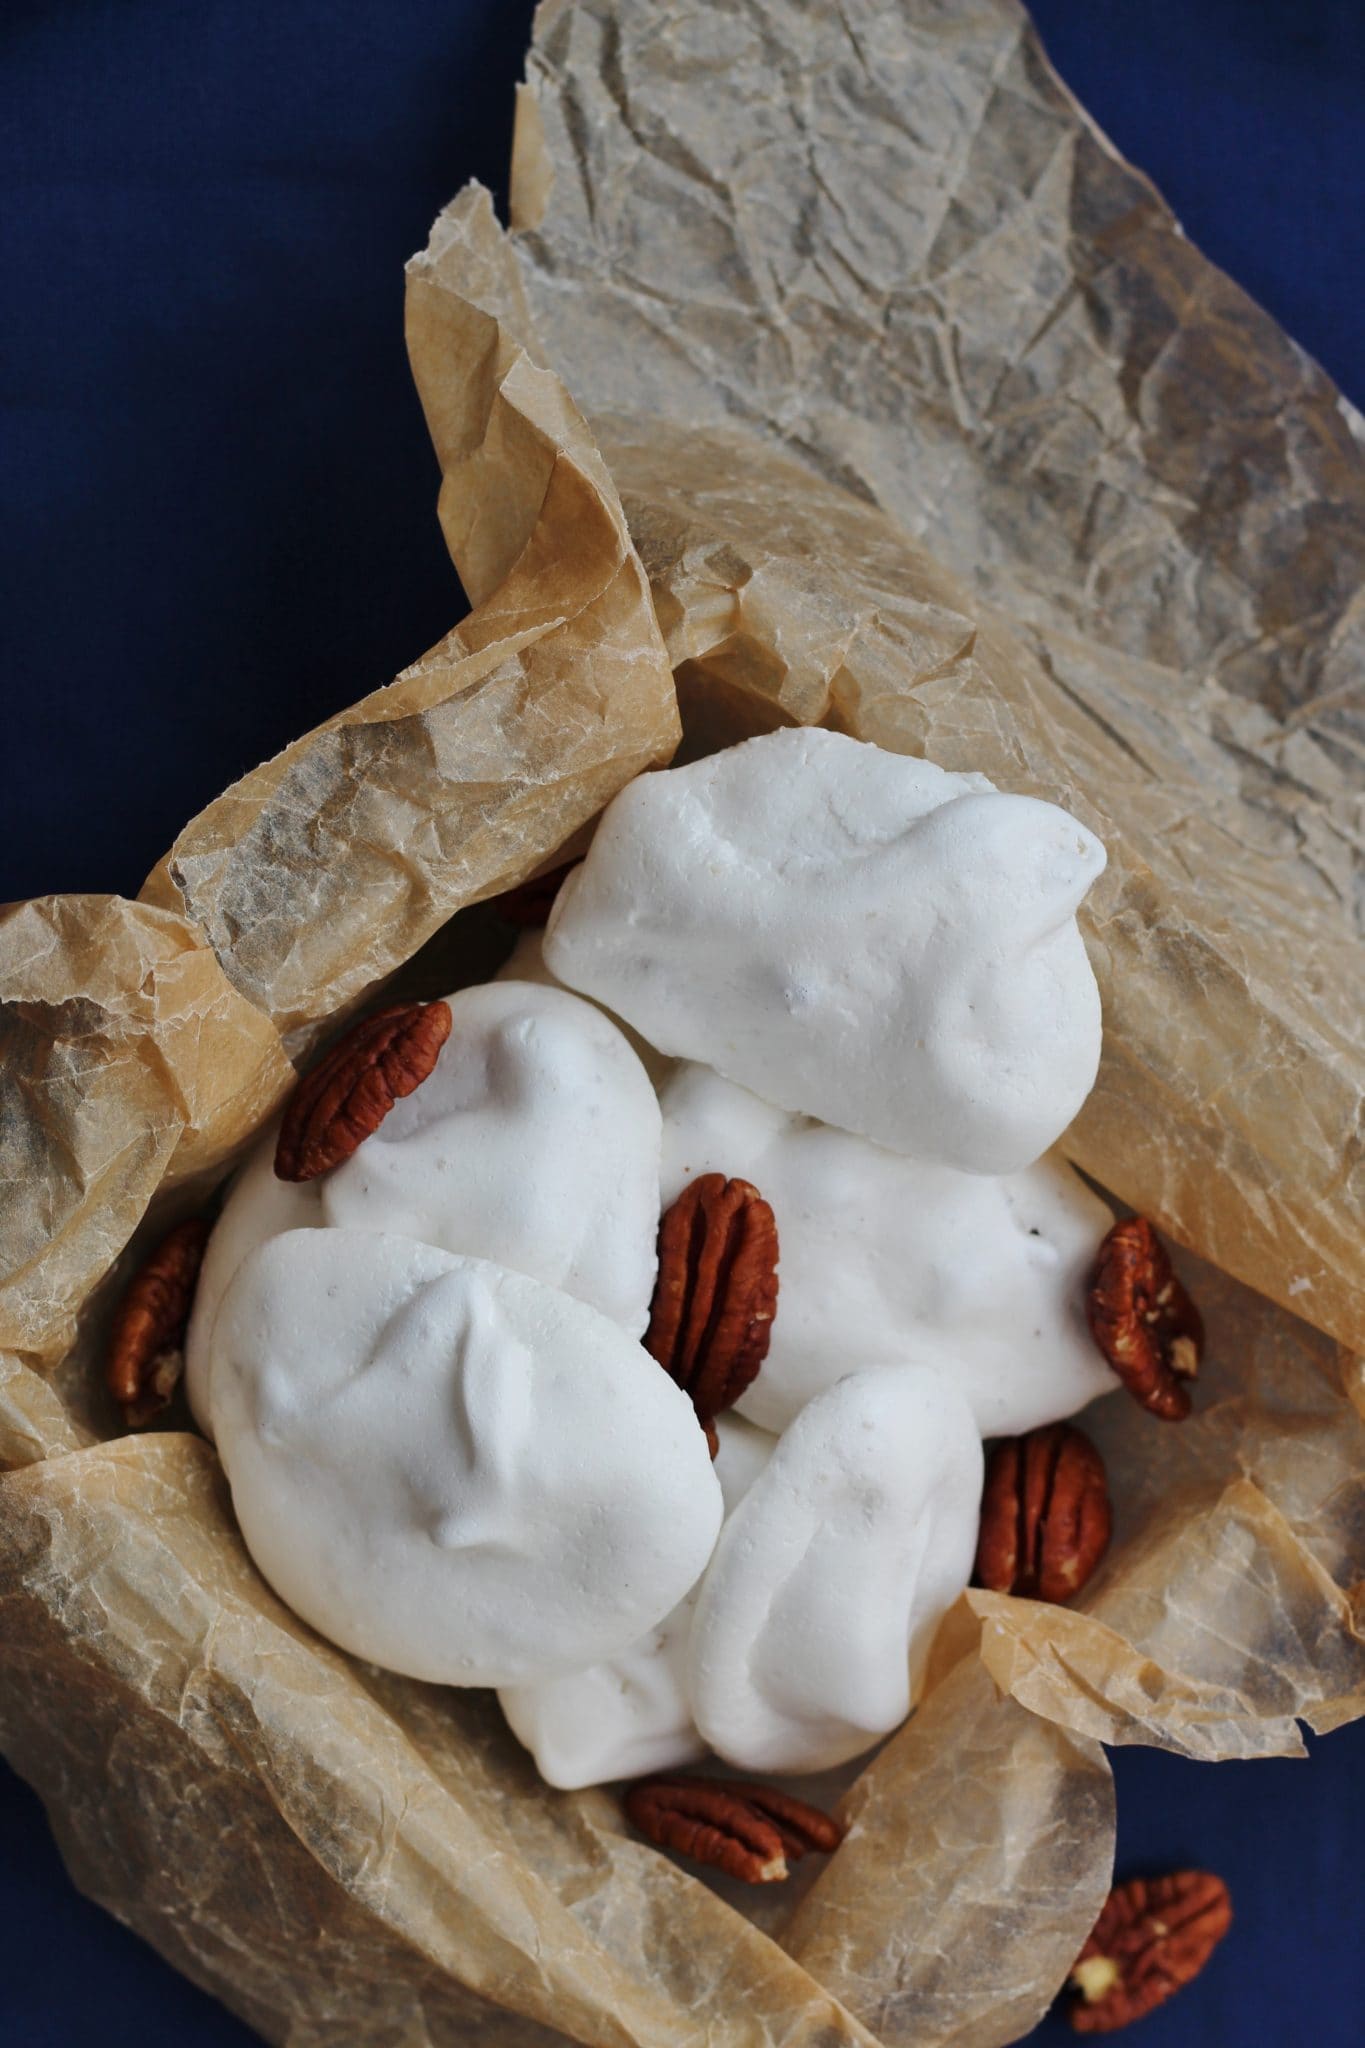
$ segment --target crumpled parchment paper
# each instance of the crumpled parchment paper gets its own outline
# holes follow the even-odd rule
[[[1365,1709],[1365,1367],[1340,1346],[1364,1335],[1357,941],[1365,434],[1327,379],[1200,255],[1059,85],[1012,1],[550,3],[541,9],[517,122],[511,235],[466,191],[409,268],[409,350],[443,471],[440,515],[474,612],[399,679],[246,777],[187,827],[138,900],[51,898],[0,914],[0,1743],[44,1797],[76,1880],[274,2041],[310,2048],[548,2043],[991,2048],[1028,2030],[1062,1980],[1110,1882],[1113,1793],[1101,1743],[1150,1741],[1198,1758],[1295,1753],[1299,1719],[1327,1730]],[[969,1593],[942,1630],[923,1707],[846,1787],[847,1844],[786,1895],[703,1881],[628,1836],[609,1793],[548,1793],[485,1695],[438,1692],[366,1668],[322,1645],[272,1598],[243,1554],[213,1453],[182,1426],[120,1439],[96,1369],[107,1306],[146,1238],[205,1200],[321,1035],[391,979],[427,994],[489,970],[498,941],[477,903],[580,841],[610,794],[678,744],[693,753],[783,721],[820,721],[1066,802],[1106,838],[1112,861],[1086,926],[1107,1009],[1102,1080],[1067,1149],[1178,1239],[1211,1339],[1195,1417],[1161,1426],[1116,1393],[1087,1420],[1108,1461],[1118,1517],[1112,1555],[1074,1610]]]
[[[740,693],[750,717],[824,719],[1066,803],[1105,837],[1112,865],[1088,918],[1110,1026],[1101,1082],[1069,1141],[1073,1156],[1184,1241],[1354,1345],[1365,1345],[1365,1177],[1358,951],[1365,910],[1361,761],[1365,730],[1365,426],[1317,368],[1183,238],[1159,196],[1095,131],[1048,69],[1022,11],[1005,0],[820,5],[702,0],[683,11],[550,3],[541,8],[514,152],[512,266],[543,345],[595,425],[649,571],[671,651],[706,689]]]

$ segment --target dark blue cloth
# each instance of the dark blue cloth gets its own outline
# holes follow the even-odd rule
[[[403,357],[401,266],[442,202],[471,174],[500,190],[531,0],[9,0],[0,17],[5,103],[0,261],[6,297],[0,485],[6,574],[0,767],[0,899],[51,890],[134,890],[181,823],[233,776],[393,673],[437,638],[464,608],[433,517],[438,477]],[[1358,402],[1365,401],[1365,7],[1360,0],[1041,0],[1035,11],[1056,64],[1120,147],[1153,175],[1198,243],[1264,302]],[[1203,1979],[1141,2029],[1142,2048],[1355,2048],[1361,2037],[1365,1727],[1314,1744],[1311,1763],[1199,1767],[1149,1752],[1117,1752],[1121,1873],[1202,1862],[1230,1878],[1238,1925]],[[68,1886],[34,1797],[0,1766],[0,2039],[7,2048],[225,2048],[253,2037]],[[1049,2021],[1039,2039],[1071,2038]]]

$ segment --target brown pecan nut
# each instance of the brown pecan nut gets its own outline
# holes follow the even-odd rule
[[[778,1239],[772,1208],[750,1183],[713,1173],[689,1183],[665,1214],[659,1234],[659,1269],[644,1345],[691,1398],[704,1427],[733,1403],[754,1379],[767,1352],[778,1291]]]
[[[536,929],[544,926],[562,883],[579,862],[573,861],[556,867],[490,899],[490,907],[504,920],[522,929]]]
[[[1231,1925],[1231,1904],[1226,1885],[1214,1875],[1198,1871],[1182,1871],[1152,1880],[1137,1879],[1113,1888],[1069,1978],[1078,1997],[1069,2014],[1075,2031],[1097,2033],[1113,2031],[1150,2012],[1198,1974]]]
[[[820,1810],[773,1788],[726,1780],[662,1775],[638,1781],[624,1794],[623,1805],[628,1818],[650,1841],[700,1862],[713,1865],[746,1882],[761,1883],[784,1880],[791,1865],[809,1851],[831,1854],[844,1837],[841,1825]]]
[[[209,1233],[208,1221],[195,1217],[179,1224],[164,1237],[128,1284],[113,1318],[106,1355],[106,1381],[130,1428],[142,1426],[168,1405],[183,1368],[182,1342]]]
[[[445,1001],[392,1005],[358,1022],[298,1084],[283,1118],[276,1147],[275,1174],[292,1183],[313,1180],[345,1160],[378,1128],[398,1099],[412,1093],[431,1073],[451,1028],[451,1011]]]
[[[1091,1333],[1115,1373],[1140,1403],[1162,1419],[1182,1420],[1191,1410],[1191,1388],[1202,1354],[1204,1338],[1201,1316],[1172,1269],[1170,1260],[1150,1221],[1136,1217],[1116,1224],[1103,1240],[1086,1302]]]
[[[1079,1428],[1057,1423],[996,1444],[987,1462],[976,1563],[976,1582],[987,1589],[1061,1604],[1079,1592],[1102,1560],[1110,1541],[1112,1518],[1104,1464],[1099,1452]]]

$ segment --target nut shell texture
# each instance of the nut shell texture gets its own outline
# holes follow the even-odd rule
[[[322,1187],[323,1219],[330,1225],[396,1232],[462,1255],[486,1258],[585,1300],[638,1337],[645,1328],[655,1273],[659,1196],[660,1111],[648,1077],[620,1030],[594,1006],[562,989],[507,981],[467,989],[449,998],[452,1032],[430,1077]]]
[[[181,1373],[177,1355],[184,1336],[209,1231],[207,1220],[192,1217],[174,1227],[158,1244],[132,1278],[116,1310],[110,1330],[106,1363],[107,1384],[131,1427],[145,1423],[166,1406]]]
[[[799,1798],[773,1787],[705,1777],[654,1777],[629,1786],[622,1803],[627,1817],[649,1840],[748,1883],[780,1881],[789,1874],[789,1866],[812,1850],[829,1855],[842,1841],[843,1829],[831,1817]]]
[[[1137,1217],[1116,1223],[1101,1245],[1086,1303],[1091,1334],[1110,1367],[1139,1403],[1162,1420],[1183,1420],[1192,1407],[1192,1384],[1203,1354],[1204,1332],[1199,1312],[1173,1271],[1169,1257],[1150,1221]]]
[[[395,1106],[381,1127],[327,1177],[303,1183],[283,1181],[272,1170],[278,1138],[269,1132],[235,1175],[208,1246],[186,1343],[187,1390],[197,1423],[213,1438],[213,1329],[224,1292],[241,1263],[257,1246],[291,1229],[339,1226],[401,1234],[517,1270],[590,1302],[636,1336],[644,1330],[655,1273],[660,1115],[648,1078],[618,1028],[592,1006],[561,989],[504,982],[460,992],[449,999],[452,1030],[425,1085]]]
[[[1079,1594],[1107,1552],[1113,1523],[1105,1468],[1098,1450],[1080,1430],[1067,1425],[1054,1425],[995,1445],[988,1457],[977,1552],[976,1581],[989,1590],[1061,1604]]]
[[[772,1209],[752,1184],[715,1173],[691,1181],[666,1208],[659,1234],[658,1272],[645,1346],[690,1396],[704,1426],[733,1404],[756,1377],[767,1354],[778,1294],[778,1240]]]
[[[852,1368],[907,1362],[939,1364],[969,1400],[983,1436],[1011,1435],[1066,1416],[1116,1385],[1085,1324],[1085,1289],[1112,1213],[1065,1163],[1051,1157],[1004,1179],[966,1173],[899,1155],[806,1118],[790,1115],[701,1066],[678,1066],[661,1095],[664,1116],[662,1183],[665,1204],[698,1175],[740,1175],[760,1189],[773,1211],[781,1252],[780,1299],[762,1369],[738,1402],[740,1412],[770,1431],[785,1428],[805,1403]]]
[[[430,1076],[452,1024],[448,1003],[440,1001],[426,1004],[400,1004],[381,1009],[353,1025],[299,1081],[280,1124],[275,1161],[275,1173],[284,1181],[307,1182],[316,1179],[350,1156],[382,1123],[398,1100],[410,1094]]]
[[[1232,1923],[1231,1903],[1225,1883],[1211,1873],[1188,1870],[1153,1879],[1136,1878],[1113,1889],[1071,1975],[1072,1986],[1080,1995],[1069,2011],[1073,2028],[1080,2033],[1110,2033],[1146,2015],[1198,1975]]]

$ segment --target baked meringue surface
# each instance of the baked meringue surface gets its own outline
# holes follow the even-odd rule
[[[983,1467],[981,1441],[965,1398],[935,1372],[906,1365],[850,1373],[803,1408],[726,1524],[700,1588],[689,1641],[688,1686],[697,1727],[715,1753],[745,1771],[812,1773],[856,1757],[905,1719],[920,1687],[933,1637],[945,1613],[967,1584],[974,1558]]]
[[[968,1399],[982,1435],[1015,1434],[1068,1416],[1116,1384],[1084,1321],[1085,1279],[1113,1217],[1106,1204],[1060,1158],[1046,1158],[1008,1177],[987,1177],[895,1154],[838,1129],[782,1111],[703,1067],[680,1063],[664,1086],[662,1196],[665,1209],[691,1180],[714,1171],[753,1182],[773,1208],[780,1247],[779,1304],[762,1370],[739,1402],[740,1411],[767,1430],[780,1431],[855,1360],[861,1365],[926,1363],[945,1373]]]
[[[1095,1081],[1101,1040],[1100,997],[1073,914],[1106,860],[1098,839],[1059,807],[816,727],[768,733],[684,767],[640,776],[605,810],[587,857],[560,889],[545,936],[544,961],[555,977],[615,1012],[660,1051],[706,1064],[778,1105],[867,1137],[889,1149],[979,1173],[1008,1174],[1040,1157],[1073,1118]]]
[[[350,1159],[322,1179],[301,1184],[282,1181],[273,1172],[278,1122],[268,1129],[230,1183],[202,1265],[185,1348],[187,1394],[197,1425],[213,1439],[210,1338],[223,1294],[240,1264],[254,1248],[289,1229],[338,1225],[387,1231],[492,1261],[559,1287],[601,1309],[635,1336],[645,1329],[654,1277],[661,1118],[652,1083],[622,1032],[597,1007],[545,980],[539,986],[502,980],[451,995],[452,1030],[426,1083],[397,1105]]]
[[[217,1442],[247,1546],[275,1592],[342,1649],[421,1680],[497,1687],[508,1722],[550,1784],[570,1789],[681,1766],[711,1750],[745,1772],[820,1772],[861,1755],[909,1713],[938,1624],[971,1575],[987,1435],[1020,1433],[1071,1414],[1114,1383],[1083,1322],[1083,1285],[1111,1215],[1061,1159],[1041,1157],[1089,1091],[1099,1054],[1099,999],[1073,914],[1105,855],[1066,812],[816,728],[773,733],[690,766],[639,777],[605,811],[588,857],[562,884],[544,939],[528,933],[494,981],[450,996],[451,1028],[431,1071],[325,1178],[298,1186],[274,1177],[274,1129],[238,1172],[208,1246],[185,1348],[194,1416]],[[645,1350],[661,1214],[704,1173],[752,1182],[776,1218],[778,1292],[766,1358],[735,1412],[718,1417],[715,1467],[691,1400]]]
[[[722,1493],[691,1403],[624,1330],[579,1300],[506,1269],[392,1235],[337,1228],[289,1231],[251,1252],[225,1291],[212,1338],[213,1424],[244,1540],[265,1579],[298,1615],[343,1649],[412,1677],[459,1686],[520,1684],[618,1653],[660,1622],[692,1586],[710,1555],[722,1517]]]
[[[329,1225],[396,1232],[445,1249],[490,1260],[555,1286],[599,1309],[635,1336],[645,1331],[655,1271],[661,1114],[649,1078],[623,1035],[597,1007],[558,987],[509,980],[468,988],[449,998],[451,1031],[428,1081],[394,1107],[376,1132],[321,1183],[323,1219]]]
[[[212,1393],[212,1337],[224,1295],[239,1268],[256,1248],[290,1230],[321,1227],[324,1221],[320,1183],[286,1183],[275,1176],[274,1161],[279,1122],[272,1124],[232,1178],[222,1209],[210,1235],[199,1276],[185,1342],[185,1387],[191,1411],[199,1428],[211,1442],[215,1440]]]
[[[693,1722],[687,1681],[688,1645],[700,1581],[659,1625],[612,1659],[538,1683],[501,1689],[498,1697],[512,1731],[533,1756],[541,1776],[555,1788],[570,1789],[672,1769],[703,1757],[707,1749]],[[730,1413],[717,1417],[718,1452],[714,1463],[728,1517],[763,1470],[777,1439]]]

